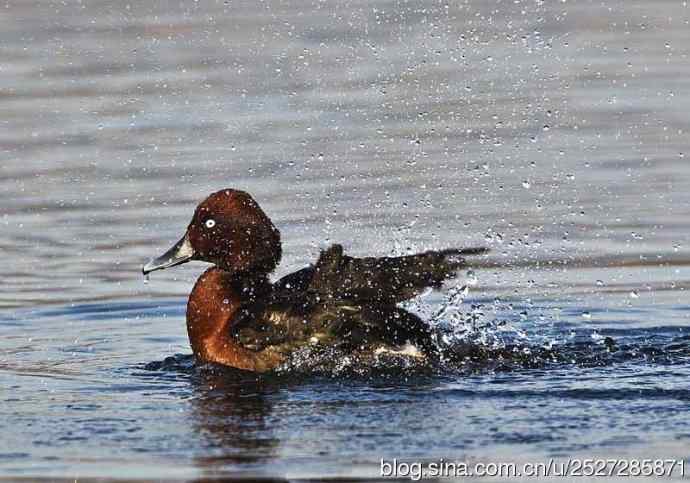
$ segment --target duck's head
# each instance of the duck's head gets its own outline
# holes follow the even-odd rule
[[[161,256],[151,260],[141,268],[144,274],[178,265],[194,260],[209,262],[228,272],[250,272],[256,274],[267,274],[275,268],[281,257],[280,234],[268,217],[248,193],[231,189],[225,189],[212,194],[198,205],[184,236],[171,248]]]

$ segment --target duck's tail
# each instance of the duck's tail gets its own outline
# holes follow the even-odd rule
[[[322,253],[314,268],[313,276],[309,285],[309,291],[333,300],[348,300],[361,303],[396,303],[412,298],[428,287],[439,288],[445,280],[454,277],[460,269],[468,266],[465,257],[485,254],[489,249],[480,248],[448,249],[398,257],[381,257],[355,258],[344,255],[342,246],[334,245]]]

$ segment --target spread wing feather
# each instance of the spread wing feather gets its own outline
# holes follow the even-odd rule
[[[395,304],[413,297],[428,287],[437,287],[466,265],[465,256],[482,254],[488,250],[480,248],[440,250],[400,257],[356,258],[344,255],[342,245],[334,245],[322,253],[315,264],[283,277],[272,285],[271,295],[266,302],[250,304],[236,322],[234,328],[235,335],[245,346],[258,350],[266,346],[283,345],[287,346],[298,345],[314,339],[321,342],[360,346],[376,343],[402,344],[409,340],[420,347],[428,354],[432,354],[434,350],[429,326],[416,316]]]
[[[486,248],[452,249],[429,251],[412,255],[396,257],[378,257],[356,258],[344,255],[342,245],[334,245],[321,254],[313,269],[313,274],[307,288],[309,292],[330,300],[348,300],[361,303],[366,302],[374,303],[393,304],[412,298],[428,287],[439,288],[445,280],[454,276],[462,268],[467,266],[464,256],[477,255],[487,252]]]

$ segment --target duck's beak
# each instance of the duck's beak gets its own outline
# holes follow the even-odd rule
[[[195,252],[191,244],[187,235],[182,238],[175,245],[162,255],[156,258],[151,260],[142,267],[142,271],[144,275],[154,271],[164,269],[185,263],[193,259]]]

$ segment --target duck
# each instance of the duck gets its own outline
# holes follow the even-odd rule
[[[241,370],[262,373],[276,370],[283,366],[294,352],[309,346],[336,347],[347,354],[413,347],[419,357],[433,358],[438,355],[432,330],[421,318],[402,307],[402,303],[430,289],[438,289],[462,268],[467,266],[466,257],[484,254],[487,248],[472,248],[432,250],[405,256],[359,258],[346,255],[342,245],[335,244],[323,250],[313,264],[272,282],[269,278],[280,262],[282,251],[280,232],[252,196],[244,191],[229,188],[212,193],[198,205],[184,234],[169,250],[142,266],[144,275],[193,261],[202,261],[212,264],[196,281],[187,302],[186,323],[191,348],[197,362],[217,364]]]

